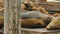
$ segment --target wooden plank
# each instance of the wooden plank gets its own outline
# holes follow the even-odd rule
[[[18,34],[21,34],[21,23],[20,19],[21,19],[20,15],[21,9],[21,0],[17,0],[17,12],[18,10],[17,14],[18,12],[17,17],[17,22],[18,32],[17,30]]]
[[[5,8],[4,13],[4,33],[7,34],[20,34],[20,20],[19,22],[20,18],[20,0],[5,0],[4,4],[5,3],[4,7],[5,5],[4,10]],[[17,2],[17,3],[16,4],[16,2]]]
[[[20,29],[26,31],[30,31],[41,32],[60,32],[60,30],[48,30],[45,28],[35,28],[33,29],[29,28],[31,29],[27,28],[22,28]]]
[[[40,3],[35,5],[38,7],[42,7],[46,9],[48,11],[60,11],[60,2],[44,2],[46,3]]]
[[[8,7],[8,3],[9,5],[8,0],[5,0],[4,3],[5,3],[4,7],[5,5],[4,10],[5,8],[4,13],[4,34],[7,34],[8,30],[8,16],[9,18],[8,13],[8,9],[9,11]]]
[[[60,30],[47,30],[44,28],[39,28],[31,29],[25,28],[21,28],[21,33],[24,34],[29,34],[27,33],[32,34],[60,34]]]

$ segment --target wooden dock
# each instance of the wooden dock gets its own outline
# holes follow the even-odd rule
[[[60,30],[47,30],[44,28],[39,28],[31,29],[25,28],[21,28],[21,34],[60,34]]]
[[[41,7],[45,8],[45,10],[49,11],[53,10],[51,11],[60,11],[60,2],[44,2],[46,3],[42,3],[36,4],[37,7]]]

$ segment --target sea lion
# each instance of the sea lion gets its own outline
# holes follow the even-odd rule
[[[48,24],[46,28],[48,30],[58,30],[59,29],[60,31],[60,17],[56,17],[53,21],[50,21],[52,22]]]
[[[27,28],[36,28],[41,27],[45,27],[46,25],[42,19],[31,18],[29,19],[21,19],[21,26]]]

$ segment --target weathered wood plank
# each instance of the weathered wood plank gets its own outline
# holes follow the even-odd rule
[[[8,17],[9,19],[8,12],[9,8],[8,10],[8,3],[9,5],[8,0],[5,0],[4,4],[5,3],[4,7],[5,5],[4,10],[5,8],[4,13],[4,34],[7,34],[8,30],[8,22],[9,24],[8,20],[9,21]]]
[[[39,28],[31,29],[25,28],[21,28],[21,33],[24,34],[29,34],[27,33],[32,34],[60,34],[60,30],[47,30],[44,28]]]
[[[21,23],[20,19],[21,19],[20,15],[21,11],[21,0],[17,0],[17,12],[18,10],[17,14],[18,12],[17,17],[18,15],[17,19],[17,23],[18,31],[17,30],[18,34],[21,34]]]
[[[19,22],[20,18],[20,0],[5,0],[4,4],[5,3],[4,7],[5,5],[4,10],[5,8],[4,13],[4,34],[20,34],[20,20]],[[16,2],[17,2],[17,3],[16,4]]]
[[[36,4],[36,6],[45,8],[47,11],[60,11],[60,2],[44,2],[46,3],[42,3]]]
[[[31,29],[27,28],[21,28],[21,30],[28,31],[40,32],[60,32],[60,30],[48,30],[44,28],[37,28],[33,29],[29,28]]]

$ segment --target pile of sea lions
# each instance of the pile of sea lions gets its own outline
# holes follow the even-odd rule
[[[19,15],[21,15],[21,27],[26,28],[46,28],[48,30],[60,30],[60,13],[56,13],[52,15],[47,12],[49,11],[47,11],[42,7],[37,7],[33,4],[35,3],[30,2],[31,5],[28,4],[30,3],[21,4],[21,8],[22,10],[26,10],[26,12],[22,11],[24,12],[20,11],[23,12]],[[3,33],[3,29],[2,29],[4,26],[4,3],[1,3],[0,1],[0,25],[1,33]]]
[[[46,28],[47,30],[57,30],[60,29],[59,25],[60,26],[60,13],[57,13],[58,12],[54,13],[53,15],[48,13],[49,12],[44,9],[43,7],[37,7],[33,5],[32,6],[30,5],[30,8],[28,7],[26,10],[28,11],[24,13],[22,12],[21,14],[21,27],[24,27],[24,28]],[[26,7],[29,6],[29,4],[27,3],[24,4],[24,6],[26,8]],[[28,10],[28,8],[32,10]],[[26,6],[26,5],[28,5]],[[32,4],[32,3],[31,3]],[[21,7],[22,8],[22,7]]]
[[[47,27],[45,28],[49,30],[52,29],[60,29],[59,24],[60,26],[60,17],[49,16],[49,15],[41,13],[42,12],[34,11],[28,11],[30,12],[22,13],[21,14],[21,27],[28,28],[44,28]]]

